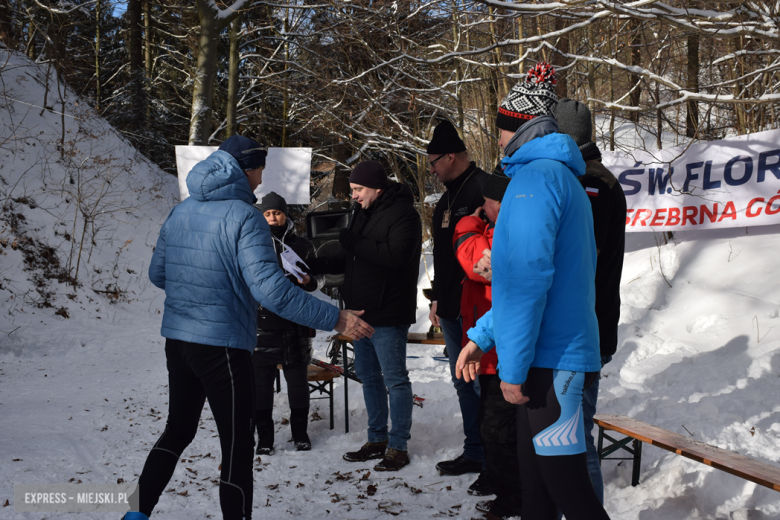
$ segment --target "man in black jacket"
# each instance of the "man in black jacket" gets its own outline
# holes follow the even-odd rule
[[[620,284],[624,257],[626,213],[627,203],[620,183],[615,177],[601,162],[601,154],[596,144],[591,140],[592,132],[591,113],[586,105],[570,99],[562,99],[551,110],[558,123],[560,132],[570,135],[579,147],[586,165],[586,174],[578,178],[586,191],[592,206],[595,239],[598,256],[595,281],[596,299],[595,308],[598,321],[602,367],[611,360],[616,351],[618,340],[618,325],[620,314]],[[597,452],[592,433],[600,380],[596,379],[583,393],[583,417],[588,468],[592,483],[598,497],[603,505],[603,481]]]
[[[429,317],[434,326],[441,326],[450,362],[452,380],[456,389],[462,414],[465,438],[463,454],[453,460],[438,462],[437,467],[441,474],[453,475],[480,472],[483,466],[484,454],[479,432],[479,386],[477,381],[467,383],[455,377],[455,366],[462,347],[462,320],[460,313],[462,282],[465,275],[454,253],[453,236],[456,225],[462,217],[473,214],[477,208],[483,205],[482,187],[487,177],[486,173],[469,160],[465,145],[452,124],[446,120],[438,124],[427,148],[428,158],[432,174],[448,188],[437,203],[432,220],[434,275],[432,286],[432,306]]]
[[[378,471],[394,471],[408,465],[407,443],[410,437],[413,395],[406,365],[406,352],[408,329],[416,320],[417,286],[422,235],[421,221],[410,189],[404,185],[388,181],[384,168],[377,161],[365,161],[356,166],[349,178],[353,198],[360,206],[351,229],[342,229],[339,237],[343,252],[342,256],[317,259],[311,264],[312,272],[346,273],[342,291],[346,307],[366,310],[361,318],[373,326],[376,333],[367,341],[361,339],[354,342],[356,374],[362,383],[368,418],[368,442],[357,451],[344,454],[346,461],[362,461],[384,458],[374,469]],[[388,432],[388,396],[392,430]]]

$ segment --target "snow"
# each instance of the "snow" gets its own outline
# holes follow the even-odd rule
[[[77,289],[49,279],[52,308],[37,308],[40,297],[24,264],[21,248],[12,249],[11,242],[22,233],[53,246],[64,266],[74,243],[63,238],[65,231],[80,239],[83,220],[72,223],[75,213],[66,166],[55,146],[61,134],[61,116],[22,104],[42,106],[45,72],[14,54],[1,73],[6,96],[0,96],[0,186],[5,203],[28,196],[34,207],[15,201],[14,209],[27,220],[14,232],[6,222],[0,225],[0,285],[0,519],[40,519],[42,514],[14,512],[14,483],[110,483],[136,480],[149,450],[165,424],[167,393],[163,340],[159,335],[163,295],[145,277],[157,230],[177,198],[176,179],[154,168],[69,92],[66,109],[66,140],[75,140],[73,157],[112,157],[122,173],[115,181],[120,197],[100,218],[94,246],[85,246]],[[676,233],[670,241],[648,232],[628,235],[623,279],[619,350],[602,375],[599,412],[627,415],[780,467],[780,379],[780,299],[775,265],[780,244],[780,226],[763,227]],[[335,430],[329,430],[327,401],[312,401],[312,410],[324,419],[310,422],[313,452],[295,452],[282,417],[289,417],[284,384],[274,406],[277,453],[256,462],[254,510],[255,518],[384,518],[397,512],[401,518],[478,518],[474,505],[482,499],[465,494],[475,476],[441,477],[434,468],[436,462],[459,455],[463,439],[460,414],[447,363],[439,360],[441,346],[409,345],[408,364],[415,394],[425,397],[425,408],[415,408],[410,443],[411,465],[396,474],[377,474],[370,463],[346,463],[341,456],[364,443],[367,417],[359,385],[349,383],[349,434],[345,434],[343,385],[336,383]],[[606,508],[613,519],[767,519],[780,517],[780,493],[651,446],[645,446],[639,487],[632,487],[630,463],[603,462]],[[154,514],[162,519],[220,518],[218,491],[219,445],[209,407],[203,412],[199,434],[186,451]],[[427,330],[427,301],[420,297],[416,330]],[[323,359],[329,333],[320,332],[315,340],[316,355]],[[420,269],[420,287],[429,287],[430,255]],[[97,514],[56,514],[44,518],[98,518]],[[100,169],[90,158],[83,171],[86,178]],[[110,283],[121,289],[118,300],[103,292]],[[68,319],[54,312],[67,307]],[[7,141],[11,131],[23,139]]]

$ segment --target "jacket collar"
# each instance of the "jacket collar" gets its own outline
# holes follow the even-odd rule
[[[445,185],[446,189],[450,191],[459,189],[469,176],[476,168],[476,163],[472,160],[466,170],[453,180],[442,183]]]
[[[547,115],[534,118],[520,127],[505,147],[504,153],[506,157],[510,157],[525,144],[539,137],[558,132],[559,130],[557,122],[552,116]]]

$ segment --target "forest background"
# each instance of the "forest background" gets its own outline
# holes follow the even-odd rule
[[[41,109],[65,113],[65,82],[150,160],[175,176],[175,144],[214,145],[237,133],[255,138],[264,146],[313,148],[312,199],[320,202],[313,210],[348,199],[348,173],[359,160],[379,159],[398,180],[411,186],[424,216],[426,196],[443,190],[427,172],[425,148],[436,123],[449,118],[463,135],[473,161],[488,171],[500,160],[495,119],[499,104],[528,68],[542,59],[556,66],[558,95],[589,104],[596,138],[606,150],[620,147],[615,132],[634,124],[638,135],[656,137],[639,141],[640,147],[661,148],[671,133],[678,144],[778,128],[780,51],[780,3],[759,1],[655,1],[611,2],[600,0],[509,2],[497,0],[412,1],[408,0],[238,0],[233,2],[162,0],[0,0],[0,42],[45,66],[48,75],[57,76],[57,92],[47,90]],[[64,158],[69,151],[64,129],[59,151]]]

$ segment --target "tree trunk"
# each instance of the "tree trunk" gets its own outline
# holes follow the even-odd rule
[[[687,40],[687,82],[686,87],[689,92],[699,92],[699,72],[700,68],[699,53],[699,38],[698,34],[690,34]],[[687,102],[686,132],[686,136],[692,138],[696,136],[699,124],[698,101],[691,100]]]
[[[151,5],[151,0],[145,0],[143,4],[144,36],[144,60],[146,76],[147,79],[151,79],[153,70],[152,51],[152,28]]]
[[[634,20],[630,25],[632,35],[631,40],[631,63],[633,67],[641,67],[641,34],[640,30],[641,26],[639,21]],[[640,82],[641,78],[638,74],[632,73],[629,88],[633,89],[629,97],[629,104],[634,107],[639,107],[641,98],[641,88],[636,85]],[[639,122],[639,111],[632,111],[628,117],[635,123]]]
[[[199,51],[194,79],[189,137],[189,145],[206,145],[210,134],[212,114],[213,88],[217,67],[219,33],[225,26],[233,21],[239,14],[238,10],[228,13],[220,12],[215,5],[205,0],[197,0],[200,24]]]
[[[142,27],[142,0],[128,0],[127,14],[129,19],[129,53],[130,93],[132,100],[132,112],[130,123],[130,130],[137,132],[144,127],[145,119],[145,99],[143,87],[144,83],[143,50]]]
[[[240,31],[241,23],[241,16],[239,16],[231,23],[229,39],[230,37],[230,43],[228,90],[225,138],[229,137],[237,133],[236,120],[239,84],[239,40],[238,35]]]
[[[588,103],[591,114],[592,123],[592,140],[596,142],[596,127],[595,123],[596,111],[596,104],[595,99],[597,99],[596,86],[596,81],[595,64],[591,61],[589,61],[587,67],[588,73],[589,101]],[[587,32],[589,44],[589,56],[593,57],[595,52],[595,42],[594,29],[593,25],[588,25]]]
[[[101,13],[101,0],[96,0],[96,10],[95,8],[96,15],[95,19],[96,23],[95,30],[95,73],[96,83],[95,104],[95,108],[98,112],[100,110],[101,96],[101,78],[100,55],[100,44],[101,32],[100,34],[101,23],[100,19]]]
[[[12,22],[11,9],[7,0],[0,0],[0,39],[8,48],[12,49],[16,46]]]
[[[566,73],[562,72],[557,72],[557,82],[556,93],[560,99],[568,98],[568,78]],[[567,63],[567,59],[557,52],[553,52],[551,58],[551,63],[557,71],[560,67],[564,67]],[[566,35],[560,37],[555,47],[561,52],[568,53],[569,47],[569,37]],[[565,20],[561,17],[556,17],[554,28],[558,31],[565,29],[566,25]]]

